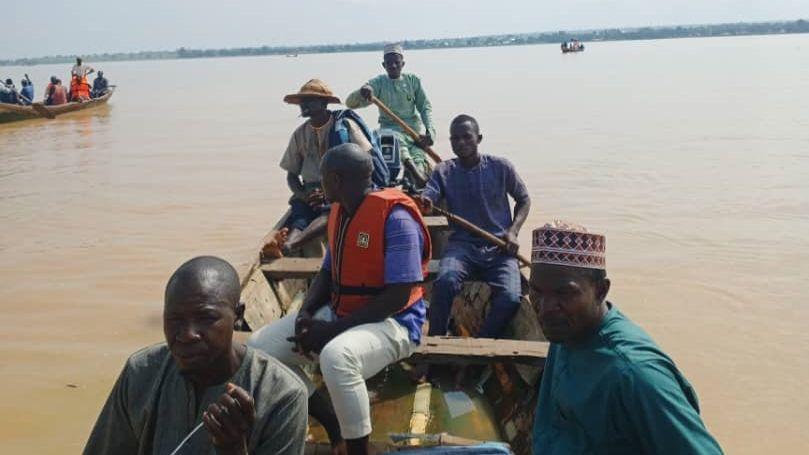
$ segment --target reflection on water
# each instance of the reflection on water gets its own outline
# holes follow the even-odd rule
[[[809,114],[806,105],[809,35],[593,43],[583,55],[561,56],[556,45],[408,52],[407,69],[420,74],[433,105],[438,132],[436,151],[450,158],[447,125],[461,111],[477,117],[483,130],[482,151],[509,157],[532,193],[532,211],[521,237],[523,251],[530,249],[528,230],[556,216],[578,222],[607,234],[612,301],[652,335],[675,360],[697,390],[704,419],[728,453],[798,452],[809,446],[809,435],[796,422],[809,421],[809,398],[801,392],[809,380],[809,307],[803,304],[809,265]],[[380,71],[377,53],[197,60],[95,63],[119,87],[109,105],[56,118],[0,124],[0,304],[4,316],[0,319],[0,453],[78,453],[125,358],[139,347],[162,339],[160,320],[163,287],[169,274],[191,255],[216,254],[241,264],[287,205],[288,193],[278,162],[294,128],[302,122],[297,109],[280,101],[311,77],[321,77],[342,97]],[[4,67],[8,75],[28,73],[36,85],[68,70],[60,64],[25,68]],[[385,421],[413,406],[392,396],[391,417],[379,418],[378,432],[385,432]],[[370,108],[359,111],[372,124],[376,112]]]

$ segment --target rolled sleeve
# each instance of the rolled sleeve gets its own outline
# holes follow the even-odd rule
[[[424,249],[424,242],[422,230],[418,223],[404,207],[395,207],[389,215],[385,225],[385,284],[412,283],[424,281],[423,271],[421,267],[422,253]]]
[[[300,175],[303,163],[303,155],[300,153],[296,135],[293,134],[279,165],[283,169],[288,172],[293,174]]]
[[[423,124],[428,135],[435,141],[437,140],[436,130],[435,130],[432,119],[432,106],[422,86],[420,79],[415,78],[416,82],[415,103]]]
[[[506,161],[506,190],[517,203],[524,202],[529,199],[528,191],[526,186],[511,162]]]
[[[346,100],[345,104],[348,108],[353,109],[363,108],[368,106],[372,103],[363,97],[360,92],[361,89],[357,89],[349,94]],[[370,80],[365,84],[373,86]],[[375,86],[374,88],[375,92],[377,89]]]
[[[444,194],[443,187],[444,189],[443,181],[443,177],[441,173],[442,166],[440,163],[433,171],[424,189],[421,193],[421,196],[428,198],[434,203],[438,203]]]

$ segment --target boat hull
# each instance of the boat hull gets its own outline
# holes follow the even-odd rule
[[[0,103],[0,122],[14,121],[37,118],[53,117],[73,112],[89,109],[103,105],[107,103],[114,93],[115,89],[114,86],[103,96],[84,102],[72,102],[61,105],[51,106],[47,106],[40,103],[34,103],[37,107]]]

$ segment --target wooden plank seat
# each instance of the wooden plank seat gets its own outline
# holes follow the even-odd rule
[[[430,231],[430,232],[447,230],[449,226],[447,219],[443,216],[425,216],[424,219],[426,225]]]
[[[494,362],[501,362],[525,364],[535,366],[543,366],[549,347],[549,342],[502,339],[494,339],[440,336],[426,336],[410,359],[411,361],[439,364],[488,364]]]
[[[276,259],[261,265],[261,269],[268,278],[272,280],[293,279],[308,279],[312,278],[319,272],[323,258],[300,258],[284,257]],[[429,269],[428,281],[434,280],[437,275],[439,267],[439,260],[430,260]]]

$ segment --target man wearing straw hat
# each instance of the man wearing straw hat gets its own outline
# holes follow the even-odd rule
[[[539,455],[601,453],[690,454],[722,454],[721,448],[707,430],[700,416],[696,393],[671,360],[643,330],[632,322],[612,303],[606,300],[610,285],[605,266],[605,236],[587,231],[582,227],[556,221],[533,231],[533,240],[530,295],[544,333],[551,344],[540,386],[533,435],[533,453]]]
[[[351,93],[346,100],[346,105],[353,109],[370,106],[372,95],[376,97],[417,132],[425,131],[418,140],[413,140],[398,124],[381,112],[379,118],[380,128],[395,130],[400,146],[401,159],[409,176],[417,188],[422,188],[429,177],[432,168],[422,148],[433,145],[436,135],[432,117],[432,107],[419,77],[413,74],[402,72],[404,66],[403,49],[402,44],[388,44],[384,46],[382,65],[386,73],[370,80],[358,90]]]
[[[140,350],[128,359],[99,416],[84,450],[85,455],[205,454],[234,455],[260,454],[267,455],[287,454],[303,455],[307,425],[307,402],[305,386],[287,367],[262,352],[233,341],[233,326],[245,308],[240,302],[240,285],[238,274],[230,264],[219,258],[203,256],[188,260],[176,270],[166,285],[163,312],[163,328],[166,341]]]
[[[286,171],[288,185],[293,194],[290,200],[290,215],[284,227],[289,231],[282,233],[286,238],[283,249],[287,254],[299,248],[309,241],[325,233],[328,209],[321,187],[320,166],[321,158],[330,147],[349,142],[356,144],[365,152],[371,153],[375,158],[375,184],[384,185],[387,171],[381,156],[377,154],[372,142],[371,132],[359,115],[349,109],[332,111],[328,109],[328,104],[339,104],[340,100],[322,80],[312,79],[302,86],[298,92],[284,97],[284,102],[300,106],[301,116],[308,119],[296,129],[280,162],[280,167]]]

